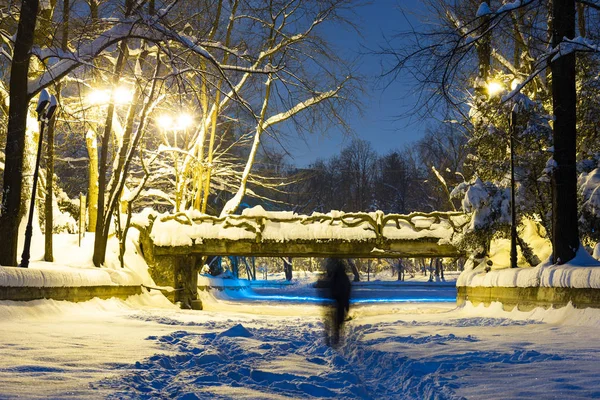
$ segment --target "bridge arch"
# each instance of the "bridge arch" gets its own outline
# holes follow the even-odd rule
[[[325,214],[300,215],[290,212],[266,212],[260,206],[245,210],[240,216],[216,217],[194,212],[171,214],[158,214],[150,211],[134,219],[134,226],[140,230],[140,243],[152,274],[158,284],[171,285],[185,293],[178,296],[182,302],[196,297],[198,262],[203,256],[316,257],[371,258],[410,257],[458,257],[465,254],[453,245],[454,238],[470,220],[469,215],[458,212],[443,212],[400,214],[385,214],[380,211],[368,213],[347,213],[335,211]]]

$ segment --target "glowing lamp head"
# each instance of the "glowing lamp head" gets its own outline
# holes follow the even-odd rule
[[[193,124],[193,119],[191,115],[187,114],[182,114],[178,116],[177,121],[177,129],[186,129]]]
[[[111,99],[111,91],[108,89],[95,89],[88,93],[87,98],[88,103],[94,105],[102,105],[109,104]],[[115,104],[127,104],[132,102],[134,93],[132,90],[126,87],[120,87],[115,88],[113,92]]]
[[[166,115],[162,115],[157,118],[157,123],[161,129],[167,130],[172,128],[174,124],[173,125],[173,120],[170,116]]]
[[[97,105],[107,104],[110,100],[110,93],[106,90],[100,90],[96,89],[88,93],[87,98],[87,100],[90,104]]]
[[[504,85],[501,83],[497,81],[491,81],[486,84],[486,88],[489,96],[493,97],[503,92],[504,90]]]
[[[133,100],[134,92],[130,88],[124,87],[117,87],[114,91],[114,100],[116,104],[127,104],[132,102]]]

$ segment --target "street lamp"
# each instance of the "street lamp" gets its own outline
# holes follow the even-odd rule
[[[511,268],[517,268],[517,256],[516,239],[517,235],[516,224],[516,214],[515,191],[514,159],[514,138],[516,134],[517,117],[518,109],[518,104],[515,103],[511,111],[510,119],[509,123],[510,127],[510,172],[511,178],[510,182],[511,186],[511,243],[510,258]]]
[[[517,237],[516,212],[515,191],[514,155],[514,138],[516,135],[516,131],[518,108],[518,103],[515,102],[511,111],[509,119],[509,140],[510,162],[510,176],[511,198],[511,236],[510,259],[511,268],[517,268],[517,249],[516,245]],[[487,91],[490,98],[499,94],[505,90],[505,88],[503,84],[497,81],[491,81],[486,84]],[[512,89],[516,88],[519,83],[516,79],[511,84]]]
[[[32,233],[32,226],[35,203],[35,199],[38,177],[38,173],[42,149],[43,138],[43,134],[46,124],[48,124],[57,108],[57,102],[54,95],[49,95],[45,88],[39,95],[36,111],[40,125],[40,130],[36,160],[33,178],[32,193],[30,201],[28,220],[25,233],[25,239],[21,262],[18,267],[28,268],[29,264]],[[46,232],[46,234],[52,234],[52,232]]]
[[[486,84],[486,88],[489,96],[490,98],[495,96],[499,94],[505,90],[504,85],[501,83],[497,81],[491,81]]]

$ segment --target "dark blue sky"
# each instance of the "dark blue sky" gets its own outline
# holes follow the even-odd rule
[[[366,5],[356,9],[354,15],[350,17],[360,30],[360,34],[350,29],[326,29],[327,38],[340,53],[351,59],[357,59],[357,72],[367,78],[364,87],[366,91],[363,101],[362,115],[352,115],[348,121],[355,132],[356,137],[369,141],[377,153],[384,154],[394,149],[400,149],[406,144],[418,140],[423,134],[427,126],[426,122],[411,123],[409,118],[398,119],[400,115],[416,105],[416,97],[410,80],[402,78],[390,84],[387,88],[383,89],[384,83],[380,78],[382,57],[377,55],[369,54],[369,50],[375,50],[385,44],[385,38],[391,38],[394,34],[410,30],[409,19],[413,26],[418,27],[424,13],[423,6],[419,0],[373,0],[372,4]],[[294,155],[293,164],[303,167],[313,162],[318,158],[326,159],[333,155],[339,154],[341,148],[348,144],[353,139],[334,128],[323,134],[313,134],[307,138],[307,144],[301,141],[294,142],[288,146],[290,153]],[[395,44],[401,43],[396,39]],[[404,16],[400,9],[404,10]]]

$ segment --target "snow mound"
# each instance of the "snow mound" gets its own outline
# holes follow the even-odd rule
[[[249,331],[241,324],[237,324],[218,335],[220,337],[253,337],[254,335]]]

